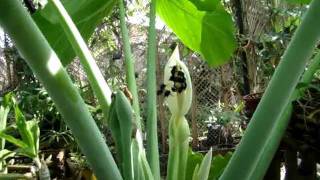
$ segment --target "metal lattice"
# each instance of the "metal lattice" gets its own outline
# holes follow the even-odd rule
[[[211,146],[216,146],[217,148],[226,147],[231,147],[233,144],[233,136],[238,128],[237,122],[231,122],[235,120],[239,120],[238,117],[234,117],[230,116],[230,123],[221,124],[219,119],[226,115],[222,112],[230,109],[230,105],[236,103],[239,99],[239,97],[235,91],[237,84],[233,82],[233,72],[229,64],[218,68],[211,68],[197,56],[193,55],[188,65],[191,75],[193,87],[193,102],[190,114],[193,142],[193,147],[203,149],[209,148]],[[232,114],[231,109],[229,114]]]
[[[210,145],[218,145],[222,143],[231,143],[228,139],[230,135],[230,128],[219,125],[218,130],[212,130],[218,127],[211,124],[215,121],[217,115],[216,111],[220,108],[219,104],[223,104],[224,107],[228,107],[228,105],[237,102],[238,98],[235,91],[236,85],[233,81],[232,68],[228,65],[218,68],[209,68],[207,64],[194,54],[183,58],[185,60],[190,72],[193,84],[194,95],[192,109],[188,115],[192,129],[192,135],[197,147],[202,146],[201,137],[209,137],[206,141]],[[125,85],[125,73],[122,55],[115,57],[115,53],[122,52],[120,47],[110,52],[107,48],[98,52],[94,55],[98,65],[107,82],[112,89]],[[145,120],[145,105],[146,83],[145,54],[146,39],[145,32],[139,29],[133,29],[136,41],[133,44],[136,60],[137,83],[139,91],[139,96],[141,104],[141,115]],[[73,79],[80,88],[88,87],[89,83],[87,79],[86,74],[79,60],[77,59],[67,66],[67,70]],[[3,52],[3,48],[0,48],[1,52],[0,59],[0,91],[8,86],[7,67]],[[159,131],[167,131],[169,113],[166,108],[158,108],[163,110],[164,116],[159,116],[160,124]],[[160,47],[159,54],[158,71],[161,73],[169,55],[167,51]],[[169,44],[175,41],[169,32],[165,39],[160,42]],[[164,144],[167,142],[167,136],[165,133],[162,137]],[[160,84],[162,80],[161,76],[157,80]],[[160,97],[158,100],[159,103],[163,102]],[[140,33],[142,37],[137,37]]]

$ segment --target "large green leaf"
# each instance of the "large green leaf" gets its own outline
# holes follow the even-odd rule
[[[27,144],[28,146],[24,148],[20,148],[19,151],[21,153],[32,158],[36,157],[38,155],[39,145],[40,130],[39,129],[38,122],[35,120],[26,121],[25,117],[24,116],[19,108],[17,104],[14,105],[15,113],[16,123],[18,130],[23,142]]]
[[[8,150],[6,149],[2,149],[4,150],[0,150],[0,161],[4,161],[6,159],[10,157],[14,157],[15,154],[17,154],[13,151]]]
[[[7,134],[4,131],[0,131],[0,138],[2,138],[11,143],[12,143],[20,148],[27,148],[28,146],[29,145],[19,139],[16,138],[12,136]]]
[[[221,175],[222,174],[230,159],[233,153],[229,152],[223,156],[221,155],[217,155],[213,157],[212,161],[212,165],[210,169],[210,171],[209,178],[207,179],[214,180],[218,180]]]
[[[219,154],[212,157],[209,174],[208,180],[216,180],[220,177],[228,163],[232,155],[232,154],[230,151],[223,156]],[[203,154],[196,152],[192,152],[190,149],[188,156],[187,168],[186,173],[186,180],[192,180],[193,175],[196,167],[198,164],[198,172],[195,173],[199,173],[201,168],[200,165],[203,161],[204,157]]]
[[[194,152],[190,149],[189,148],[188,157],[186,173],[186,180],[192,180],[192,179],[194,172],[195,169],[198,164],[198,167],[201,163],[204,156],[200,153]]]
[[[111,11],[115,3],[115,0],[62,0],[62,2],[75,23],[81,34],[84,39],[88,40],[93,32],[98,23]],[[51,3],[48,3],[44,9],[40,10],[33,15],[33,18],[51,46],[55,51],[64,65],[66,65],[71,62],[75,55],[70,43],[69,43],[65,34],[57,19],[57,17],[52,8],[53,8]]]
[[[15,116],[17,128],[21,137],[23,142],[25,143],[30,147],[34,145],[34,142],[32,133],[28,127],[27,121],[26,120],[23,114],[19,108],[18,105],[15,104],[14,108],[15,112]]]
[[[39,151],[39,143],[40,133],[40,129],[38,123],[39,122],[35,119],[31,120],[30,120],[25,123],[27,123],[27,127],[30,132],[32,133],[33,141],[33,145],[32,147],[34,151],[34,155],[35,154],[37,155]]]
[[[212,147],[207,153],[203,159],[200,166],[199,165],[199,169],[197,171],[197,177],[193,179],[202,180],[207,180],[209,175],[211,165],[212,155]]]
[[[234,25],[230,15],[222,6],[219,0],[211,0],[213,1],[206,0],[202,1],[198,0],[157,0],[157,13],[162,19],[182,41],[187,46],[193,50],[201,54],[206,61],[211,65],[215,66],[223,64],[229,60],[236,46],[234,32]]]
[[[121,148],[122,152],[120,152],[122,157],[122,165],[123,175],[124,179],[132,179],[133,177],[132,171],[131,150],[129,147],[131,146],[132,123],[133,114],[132,111],[131,106],[129,101],[122,91],[118,90],[115,99],[116,111],[120,127],[121,138],[120,140]]]
[[[9,94],[6,99],[4,103],[8,105],[13,104],[14,109],[17,128],[22,139],[18,139],[6,133],[7,129],[4,128],[6,127],[1,127],[0,132],[0,137],[2,141],[6,140],[14,144],[20,148],[16,151],[19,153],[27,156],[33,158],[37,156],[38,155],[39,145],[40,130],[39,129],[38,122],[35,120],[27,121],[18,106],[15,98],[10,94]],[[0,121],[3,112],[1,112],[3,108],[4,107],[0,106]],[[2,148],[3,149],[4,145]]]

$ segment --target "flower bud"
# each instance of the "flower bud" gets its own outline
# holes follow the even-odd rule
[[[167,91],[170,91],[170,93],[167,97],[166,101],[166,105],[170,108],[169,109],[173,116],[180,117],[178,116],[183,116],[187,113],[190,108],[192,101],[192,87],[190,75],[188,70],[186,66],[180,59],[179,50],[178,46],[177,46],[174,51],[170,58],[165,67],[164,74],[164,82]]]

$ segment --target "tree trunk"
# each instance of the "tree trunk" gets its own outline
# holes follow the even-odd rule
[[[241,64],[240,67],[242,71],[243,85],[243,86],[244,87],[240,88],[241,94],[244,95],[250,94],[250,82],[248,76],[248,71],[247,56],[245,51],[240,47],[238,50],[240,60]],[[244,31],[243,12],[241,1],[242,0],[232,0],[231,2],[232,8],[234,12],[237,26],[238,26],[239,32],[239,36],[243,36],[245,32]]]

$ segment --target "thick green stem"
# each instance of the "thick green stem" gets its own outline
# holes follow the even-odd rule
[[[178,116],[173,115],[170,120],[169,129],[169,154],[168,161],[167,176],[167,180],[176,180],[185,179],[186,169],[187,163],[187,159],[189,144],[190,131],[188,123],[184,116],[176,117]]]
[[[311,4],[301,24],[295,34],[273,76],[270,83],[263,96],[253,116],[246,132],[222,176],[221,179],[226,179],[230,180],[237,179],[262,179],[277,149],[283,134],[287,126],[288,122],[283,120],[282,115],[287,111],[287,104],[291,101],[291,96],[304,69],[320,36],[320,23],[319,19],[320,15],[320,0],[314,0]]]
[[[108,115],[108,110],[111,103],[111,90],[107,84],[101,72],[89,50],[79,31],[69,15],[59,0],[50,0],[54,6],[53,6],[59,19],[59,21],[66,35],[74,50],[79,57],[82,65],[87,75],[89,81],[96,95],[98,100],[101,105],[102,111],[104,114],[106,120]]]
[[[90,165],[93,169],[96,176],[100,179],[108,179],[121,180],[122,178],[109,150],[100,132],[79,93],[73,84],[54,51],[53,51],[44,37],[32,19],[19,0],[0,0],[0,24],[12,39],[23,58],[25,59],[37,77],[42,83],[48,92],[76,139],[82,151],[86,156]]]
[[[169,122],[169,150],[168,159],[167,176],[167,180],[175,180],[177,177],[178,172],[175,168],[179,167],[179,146],[176,142],[175,133],[174,129],[175,127],[173,118],[171,118]]]
[[[120,20],[120,24],[122,39],[124,49],[125,59],[126,72],[126,76],[128,87],[133,97],[133,107],[135,114],[136,124],[138,129],[141,129],[142,127],[141,121],[139,104],[137,87],[136,83],[134,65],[134,61],[133,56],[131,50],[129,36],[128,31],[125,20],[125,9],[123,0],[118,0],[119,4]]]
[[[290,120],[291,116],[293,112],[293,107],[291,102],[297,100],[301,97],[302,97],[304,93],[307,88],[307,85],[306,87],[299,89],[301,88],[296,88],[293,93],[291,97],[291,101],[288,104],[286,108],[282,114],[279,120],[284,127],[285,124],[285,128],[287,126]],[[320,65],[320,53],[317,54],[317,55],[312,61],[308,67],[307,71],[304,73],[300,81],[300,83],[307,84],[305,85],[310,84],[313,78],[314,73],[319,69]],[[284,132],[280,132],[282,131],[278,132],[274,132],[274,135],[281,138],[282,137]]]
[[[156,86],[156,55],[157,49],[156,38],[157,40],[156,33],[155,23],[156,13],[156,0],[151,0],[150,5],[149,21],[148,38],[148,43],[147,76],[147,124],[146,122],[147,130],[147,158],[151,169],[155,179],[160,180],[159,154],[158,146],[157,125],[157,105],[156,101],[157,97],[156,92],[157,87]]]

